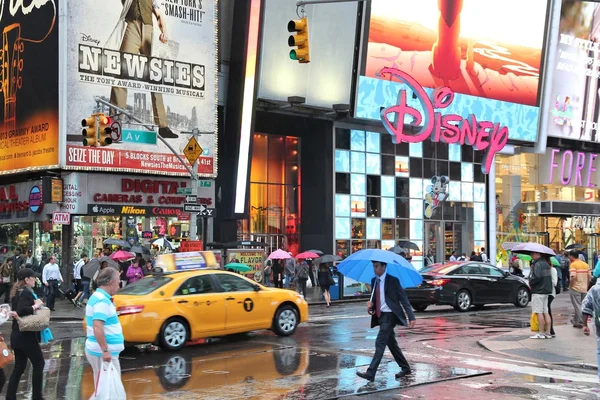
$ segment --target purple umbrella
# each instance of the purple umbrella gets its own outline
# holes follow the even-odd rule
[[[536,243],[528,242],[530,243],[522,243],[512,248],[511,250],[513,253],[524,254],[529,254],[535,252],[552,256],[557,255],[553,250],[546,246]]]

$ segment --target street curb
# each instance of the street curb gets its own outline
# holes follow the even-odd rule
[[[482,342],[485,340],[492,340],[497,337],[504,336],[502,335],[497,335],[486,339],[478,340],[477,344],[484,349],[493,353],[509,357],[517,358],[524,361],[536,363],[541,366],[548,368],[560,366],[564,367],[594,371],[599,369],[595,366],[590,364],[582,363],[555,363],[543,362],[543,363],[538,360],[513,354],[507,354],[497,350],[493,350]]]
[[[366,298],[358,298],[360,299],[350,298],[352,299],[333,300],[331,301],[331,305],[340,304],[352,303],[356,303],[368,301],[368,299]],[[326,305],[326,301],[320,301],[318,302],[312,302],[308,303],[309,306],[318,305]]]

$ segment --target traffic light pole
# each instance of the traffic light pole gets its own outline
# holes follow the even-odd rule
[[[118,107],[114,105],[109,102],[104,100],[99,97],[93,97],[96,103],[102,104],[118,112],[127,116],[131,119],[137,122],[142,126],[150,131],[154,131],[155,129],[153,125],[146,124],[141,120],[126,110]],[[179,160],[191,175],[193,185],[195,184],[197,188],[197,182],[199,178],[195,168],[191,168],[187,166],[183,159],[167,141],[158,134],[157,137]]]
[[[297,1],[296,6],[301,7],[306,5],[317,4],[337,3],[354,2],[369,2],[372,0],[301,0]]]

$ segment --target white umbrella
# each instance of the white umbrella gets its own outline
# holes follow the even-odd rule
[[[283,251],[285,250],[278,249],[270,254],[268,258],[271,259],[288,259],[293,257],[289,254],[290,253]]]
[[[173,249],[173,247],[171,243],[167,240],[164,238],[159,238],[152,241],[151,240],[151,244],[157,246],[165,248]]]

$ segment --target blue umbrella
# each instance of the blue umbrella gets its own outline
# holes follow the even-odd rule
[[[392,252],[378,249],[366,249],[354,253],[341,262],[337,267],[338,271],[345,276],[359,282],[370,283],[375,276],[372,262],[375,261],[387,263],[386,271],[391,275],[397,277],[405,288],[417,286],[422,283],[422,278],[418,271],[407,261],[402,257]]]

